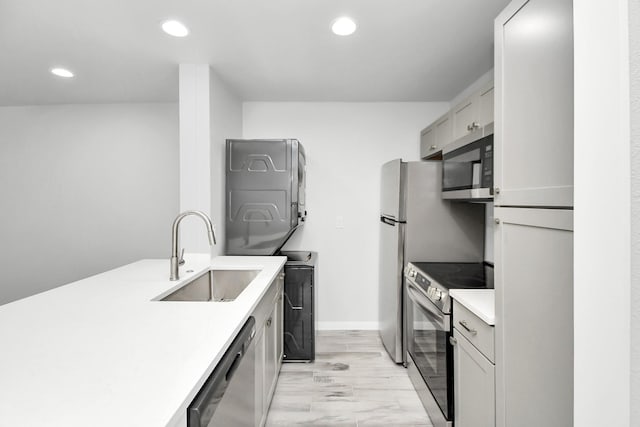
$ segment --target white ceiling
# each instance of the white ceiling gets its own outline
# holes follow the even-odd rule
[[[510,0],[128,0],[0,0],[0,105],[27,105],[31,104],[171,101],[177,100],[178,63],[209,63],[243,100],[264,101],[448,101],[493,66],[493,19]],[[330,30],[331,21],[341,15],[351,16],[358,24],[358,31],[350,37],[335,36]],[[191,35],[183,39],[173,38],[160,31],[160,23],[168,18],[179,19],[191,29]],[[49,75],[49,68],[63,65],[76,73],[75,79],[67,80]]]

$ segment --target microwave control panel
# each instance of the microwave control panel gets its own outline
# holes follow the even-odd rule
[[[493,142],[491,142],[484,145],[482,163],[482,167],[481,188],[493,188]]]

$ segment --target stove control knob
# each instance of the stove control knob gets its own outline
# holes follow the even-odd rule
[[[438,290],[434,290],[434,298],[437,302],[438,301],[442,300],[442,292]]]
[[[409,277],[414,278],[416,275],[416,271],[412,269],[410,269],[408,273]]]

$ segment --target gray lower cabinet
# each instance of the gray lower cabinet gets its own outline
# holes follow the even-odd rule
[[[264,391],[265,379],[265,364],[266,356],[264,327],[257,329],[256,336],[255,375],[255,426],[261,426],[265,424],[268,408],[265,408],[265,395]]]
[[[494,335],[494,327],[487,324],[456,301],[454,301],[453,314],[454,329],[452,342],[454,350],[454,418],[456,427],[495,427],[496,423],[495,410],[496,405],[495,394]]]
[[[255,415],[255,426],[265,426],[269,408],[276,386],[282,360],[282,347],[283,324],[282,320],[284,273],[280,272],[254,312],[256,324],[255,393],[256,410]]]
[[[278,323],[282,313],[278,313],[280,305],[277,302],[273,310],[270,315],[265,324],[265,371],[264,396],[272,396],[276,386],[281,359],[281,352],[278,351],[278,346],[282,336],[282,328],[278,334]],[[265,408],[268,411],[268,403]],[[278,302],[281,300],[278,297]]]
[[[495,207],[494,214],[496,221],[494,236],[495,242],[496,344],[496,373],[497,427],[565,427],[573,425],[573,216],[572,210],[513,208]]]
[[[454,337],[456,341],[454,348],[454,393],[455,421],[456,427],[495,427],[495,365],[488,359],[461,334],[458,330],[454,329]]]

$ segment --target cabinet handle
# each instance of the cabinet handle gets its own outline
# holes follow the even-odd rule
[[[449,336],[449,341],[452,346],[458,345],[457,344],[457,339],[455,337],[451,336],[450,338]]]
[[[272,322],[272,317],[270,317],[266,322],[266,326],[269,327],[271,326]]]
[[[430,148],[432,150],[434,150],[438,147],[436,145],[432,145]]]
[[[494,193],[496,194],[500,194],[501,189],[499,187],[495,187],[494,189]]]
[[[473,122],[471,126],[473,128],[471,129],[476,129],[481,127],[480,123],[478,122]]]
[[[477,331],[473,329],[472,329],[468,326],[466,321],[462,320],[464,321],[459,321],[459,324],[472,335],[476,335],[477,333]]]
[[[495,224],[500,224],[500,220],[499,218],[495,218],[494,220]]]
[[[470,124],[468,125],[467,126],[467,131],[472,131],[473,129],[472,125]]]

